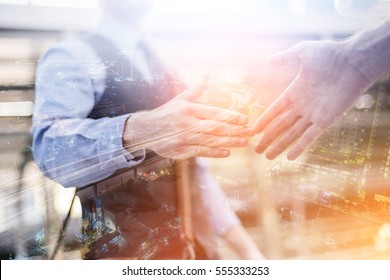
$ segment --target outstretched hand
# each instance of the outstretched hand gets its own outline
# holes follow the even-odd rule
[[[334,42],[303,42],[290,49],[269,57],[269,63],[276,67],[298,64],[300,69],[298,74],[292,82],[255,123],[255,129],[257,133],[263,132],[263,136],[256,145],[256,152],[260,154],[266,151],[267,159],[274,159],[291,146],[287,156],[289,160],[293,160],[300,156],[305,149],[326,129],[338,120],[343,113],[349,109],[368,87],[372,81],[365,77],[364,72],[353,64],[352,52],[347,51],[344,43]]]
[[[208,157],[221,158],[229,156],[231,152],[226,148],[235,147],[244,147],[248,142],[247,137],[253,136],[253,129],[249,127],[245,127],[248,121],[247,116],[236,112],[216,107],[209,106],[196,103],[196,99],[202,95],[205,84],[201,83],[196,86],[190,88],[162,106],[150,111],[140,112],[132,115],[128,120],[125,128],[124,137],[125,146],[129,151],[133,151],[143,148],[149,149],[161,156],[178,160],[196,157]]]

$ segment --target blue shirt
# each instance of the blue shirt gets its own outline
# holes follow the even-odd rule
[[[117,170],[138,165],[145,159],[145,149],[130,154],[123,146],[122,139],[124,127],[129,114],[111,118],[91,119],[87,117],[93,108],[103,95],[105,88],[106,71],[104,65],[91,46],[81,40],[76,39],[59,43],[46,52],[39,63],[36,75],[36,95],[32,129],[34,158],[43,173],[65,187],[82,187],[109,177]],[[238,219],[227,205],[227,200],[221,189],[205,170],[199,160],[197,173],[202,187],[196,193],[194,219],[200,223],[207,223],[197,229],[212,228],[215,233],[221,235],[233,226],[239,223]],[[142,57],[137,52],[136,47],[140,39],[139,35],[109,21],[105,21],[98,29],[97,33],[113,42],[124,54],[129,55],[137,68],[146,78],[149,74]],[[209,235],[206,231],[203,238],[207,239]],[[203,233],[197,233],[198,239]]]
[[[96,53],[89,45],[81,40],[70,40],[58,44],[51,48],[41,59],[38,66],[36,76],[36,95],[32,129],[34,158],[43,173],[66,187],[81,187],[103,179],[109,176],[119,169],[132,167],[142,162],[145,156],[144,150],[130,154],[123,146],[122,137],[125,123],[129,115],[124,115],[113,118],[104,118],[96,120],[88,119],[88,115],[94,106],[101,98],[105,89],[106,70]],[[114,27],[110,21],[105,21],[98,29],[97,33],[110,40],[127,55],[134,57],[137,52],[136,47],[140,38],[137,33],[121,29],[119,25]],[[136,66],[145,75],[149,75],[140,58]]]

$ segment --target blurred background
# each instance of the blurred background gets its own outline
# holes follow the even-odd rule
[[[282,156],[272,162],[254,153],[255,138],[247,148],[234,151],[228,160],[210,160],[210,170],[229,196],[229,202],[236,211],[266,257],[272,259],[390,259],[390,77],[382,77],[336,125],[331,128],[297,161],[289,162]],[[266,78],[266,56],[305,40],[342,40],[359,30],[373,26],[390,16],[390,0],[317,0],[158,0],[154,10],[148,19],[148,29],[164,57],[179,69],[189,82],[195,82],[207,72],[218,90],[209,94],[206,101],[225,107],[234,107],[250,115],[252,122],[280,93],[277,89],[278,77]],[[99,18],[96,0],[0,0],[0,251],[1,259],[46,259],[52,257],[72,200],[75,189],[65,189],[41,175],[32,158],[29,132],[34,98],[34,81],[35,69],[40,57],[54,42],[77,36],[94,28]],[[66,231],[55,259],[81,259],[74,232]],[[80,224],[80,207],[77,200],[70,216],[70,224]],[[221,244],[220,250],[225,258],[232,259],[236,256]]]

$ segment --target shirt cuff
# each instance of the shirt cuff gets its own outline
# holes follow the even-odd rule
[[[125,124],[130,114],[126,114],[118,117],[110,118],[106,118],[103,127],[102,131],[99,138],[97,147],[99,162],[102,163],[101,168],[112,168],[119,169],[132,167],[142,163],[145,158],[146,154],[145,148],[132,153],[129,153],[123,146],[123,133]]]

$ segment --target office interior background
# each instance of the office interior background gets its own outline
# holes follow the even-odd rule
[[[296,161],[288,162],[283,155],[272,162],[254,152],[257,135],[245,149],[233,149],[231,158],[208,160],[210,171],[228,195],[229,202],[264,255],[270,259],[390,259],[390,77],[383,77],[332,127]],[[278,76],[267,78],[266,57],[304,40],[342,40],[360,30],[374,26],[390,15],[390,1],[272,0],[159,0],[148,19],[149,33],[165,58],[180,71],[189,83],[194,83],[207,73],[214,88],[205,102],[224,107],[234,106],[247,113],[252,123],[281,92],[275,92]],[[96,0],[0,0],[0,259],[82,259],[76,230],[81,218],[81,207],[76,200],[69,219],[69,225],[60,239],[64,224],[75,189],[66,189],[42,175],[33,160],[29,133],[34,99],[34,82],[36,66],[44,51],[56,42],[84,34],[96,26],[99,16]],[[219,249],[223,258],[232,259],[238,257],[221,243]],[[335,2],[346,3],[335,8]]]

